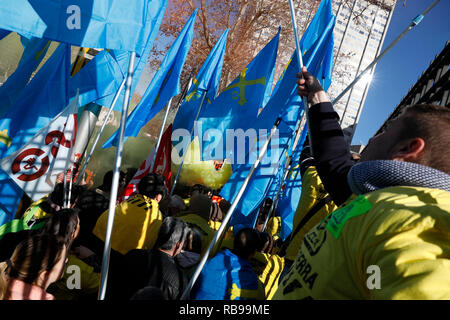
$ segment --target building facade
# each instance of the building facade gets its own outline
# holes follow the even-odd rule
[[[333,11],[337,18],[334,34],[335,38],[335,46],[333,72],[333,81],[328,91],[329,96],[332,100],[340,94],[380,53],[392,16],[396,2],[395,0],[370,1],[360,0],[334,0],[333,5]],[[339,101],[335,102],[334,107],[341,119],[341,125],[349,142],[351,141],[361,114],[374,71],[375,71],[375,64],[367,74],[359,81]]]
[[[448,107],[450,108],[450,74],[449,70],[450,60],[450,41],[447,41],[444,48],[435,58],[430,64],[428,68],[422,74],[401,101],[378,131],[376,134],[381,133],[386,127],[388,121],[398,116],[407,106],[417,104],[435,104]]]

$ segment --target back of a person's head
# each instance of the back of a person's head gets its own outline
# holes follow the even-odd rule
[[[112,184],[113,178],[113,170],[109,170],[111,171],[106,172],[104,176],[103,177],[103,181],[101,186],[98,188],[106,192],[110,192]],[[124,187],[126,183],[126,173],[122,171],[120,171],[119,180],[119,189],[122,187]]]
[[[41,231],[43,234],[47,234],[57,236],[61,238],[65,242],[67,249],[71,244],[73,242],[75,233],[78,226],[79,220],[79,209],[63,209],[51,215]]]
[[[191,189],[191,193],[190,191],[191,196],[192,196],[196,195],[201,194],[209,196],[209,194],[212,194],[212,189],[203,185],[199,184],[195,184]]]
[[[257,251],[270,254],[272,252],[273,246],[274,244],[272,235],[267,232],[260,232],[259,234],[260,242]]]
[[[67,185],[65,190],[64,188],[64,184],[62,183],[58,183],[55,187],[51,194],[50,193],[49,199],[52,203],[58,206],[59,207],[52,208],[57,211],[64,207],[64,199],[69,196],[69,190]],[[70,203],[72,204],[76,203],[80,196],[85,190],[85,188],[86,187],[73,184],[71,189],[70,192]]]
[[[142,178],[138,185],[138,193],[147,196],[153,199],[158,195],[161,195],[163,199],[168,195],[168,191],[165,185],[165,180],[164,176],[152,173]]]
[[[238,256],[242,258],[247,259],[251,257],[258,249],[260,245],[260,239],[259,235],[257,231],[251,228],[244,228],[239,230],[236,235],[234,239],[233,248],[233,252]]]
[[[210,219],[212,205],[212,201],[211,200],[207,195],[203,194],[197,194],[193,196],[192,196],[190,200],[189,207],[189,211],[193,212],[197,214],[207,221]]]
[[[166,300],[163,293],[161,289],[153,286],[147,286],[137,291],[131,298],[131,300],[143,301],[152,300],[158,300],[156,301]]]
[[[404,129],[400,139],[404,139],[420,137],[425,141],[425,146],[422,158],[420,164],[426,165],[433,168],[444,172],[450,174],[450,144],[450,108],[436,105],[423,104],[419,105],[413,105],[408,107],[403,111],[404,119]]]
[[[18,245],[14,251],[10,259],[5,262],[0,263],[0,299],[5,299],[7,294],[8,285],[9,279],[15,279],[20,280],[26,283],[33,284],[37,281],[41,273],[45,271],[51,271],[60,260],[61,258],[65,258],[66,251],[64,242],[59,238],[52,235],[44,234],[40,234],[29,237]]]
[[[170,250],[179,242],[184,243],[187,233],[187,227],[186,223],[182,220],[174,217],[169,217],[164,218],[164,219],[158,233],[157,239],[154,247],[159,249],[166,250]]]

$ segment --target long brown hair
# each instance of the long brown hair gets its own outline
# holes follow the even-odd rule
[[[30,284],[34,284],[42,272],[52,270],[61,257],[65,258],[66,251],[64,241],[60,238],[53,235],[41,234],[29,237],[18,245],[14,251],[10,259],[5,262],[0,263],[0,299],[8,298],[9,292],[9,283],[10,279],[17,279]]]

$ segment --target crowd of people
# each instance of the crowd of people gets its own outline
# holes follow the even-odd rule
[[[302,194],[294,217],[292,233],[284,242],[280,237],[280,216],[268,217],[273,199],[266,199],[261,205],[255,226],[228,227],[224,236],[216,244],[187,298],[193,300],[345,299],[450,299],[450,112],[448,108],[432,105],[411,105],[380,134],[371,139],[361,155],[351,153],[339,123],[339,117],[319,82],[304,69],[298,76],[299,95],[308,97],[312,147],[306,142],[303,148],[299,165],[302,178]],[[218,191],[197,184],[170,196],[162,176],[149,173],[137,185],[138,194],[117,204],[114,219],[106,296],[107,300],[179,300],[188,288],[188,283],[230,208],[230,203],[218,195]],[[107,172],[100,187],[73,186],[69,208],[64,206],[64,186],[60,182],[51,194],[36,202],[10,222],[0,227],[0,290],[0,300],[96,300],[98,294],[113,172]],[[127,185],[136,169],[121,173],[119,192]]]

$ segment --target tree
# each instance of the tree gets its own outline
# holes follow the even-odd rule
[[[160,30],[163,38],[168,39],[166,47],[160,47],[154,50],[150,61],[153,68],[157,68],[163,56],[175,38],[179,33],[190,15],[195,8],[199,9],[196,20],[194,39],[190,50],[182,77],[182,83],[186,84],[189,78],[196,75],[207,56],[224,30],[228,28],[229,32],[223,69],[222,74],[221,89],[231,82],[268,42],[278,32],[278,26],[282,27],[279,46],[279,57],[275,77],[277,79],[292,53],[294,46],[294,41],[288,1],[272,0],[171,0]],[[301,0],[296,2],[297,12],[301,12],[298,21],[299,33],[302,34],[320,1],[316,0]]]

